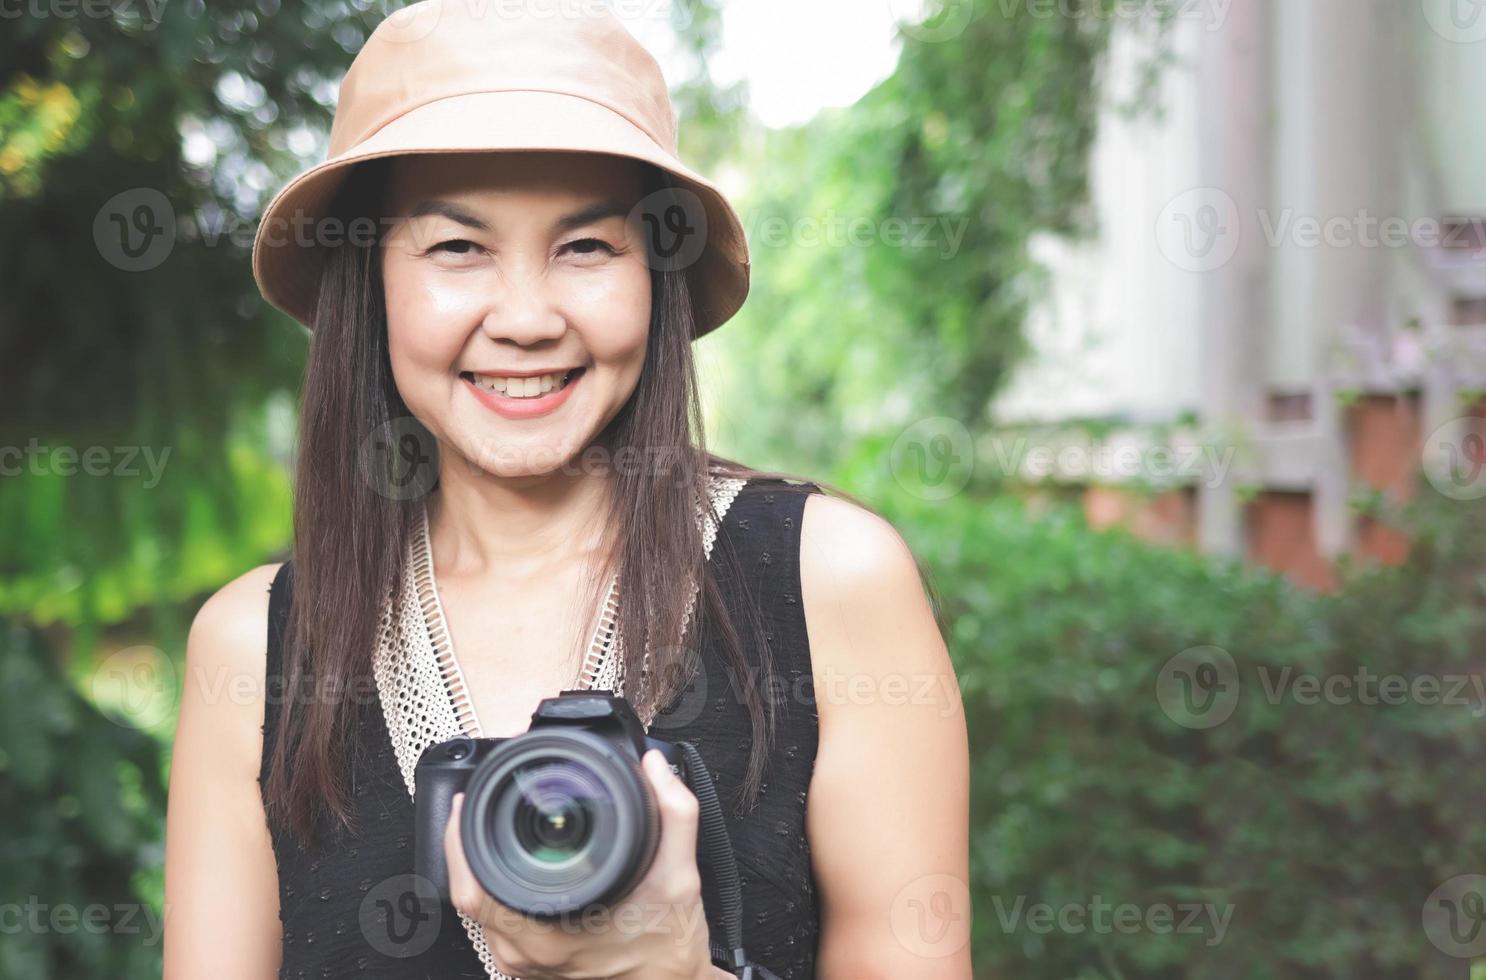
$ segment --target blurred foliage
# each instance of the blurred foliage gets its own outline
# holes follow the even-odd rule
[[[908,26],[896,72],[848,109],[826,111],[803,126],[759,134],[739,146],[740,167],[753,183],[741,205],[753,259],[753,289],[737,323],[703,341],[720,361],[746,367],[720,373],[722,430],[729,445],[815,473],[842,460],[857,436],[895,429],[926,415],[949,416],[976,430],[988,425],[990,400],[1024,352],[1022,322],[1045,283],[1028,245],[1038,232],[1077,237],[1092,231],[1088,179],[1089,153],[1097,132],[1105,57],[1115,23],[1146,36],[1151,61],[1140,74],[1148,75],[1164,60],[1164,31],[1176,7],[1160,0],[1135,5],[1104,0],[1066,0],[1048,17],[1046,6],[984,0],[943,5],[944,17],[967,19],[962,30],[945,37]],[[1148,18],[1130,16],[1139,5],[1150,9]],[[760,403],[784,406],[780,411],[757,410]]]
[[[680,46],[689,56],[688,74],[681,78],[667,76],[673,105],[681,124],[678,128],[679,151],[682,158],[700,173],[712,173],[720,166],[736,157],[740,134],[748,131],[747,86],[742,80],[722,86],[712,78],[710,60],[721,44],[723,0],[673,0],[670,13]]]
[[[53,652],[38,631],[13,625],[4,631],[0,662],[0,812],[5,813],[5,831],[0,837],[0,881],[4,881],[5,935],[0,944],[0,980],[38,980],[50,977],[147,977],[161,974],[161,897],[156,869],[161,862],[165,790],[157,744],[151,736],[105,718],[59,669]]]
[[[1477,872],[1486,856],[1486,764],[1478,688],[1451,691],[1452,677],[1478,682],[1486,665],[1486,524],[1482,505],[1448,501],[1425,489],[1403,520],[1415,537],[1408,564],[1392,568],[1352,568],[1336,596],[1304,593],[1275,576],[1145,544],[1121,532],[1092,532],[1077,508],[963,494],[940,502],[884,493],[884,512],[907,536],[942,588],[942,614],[967,706],[972,760],[972,888],[977,976],[1115,978],[1463,977],[1465,965],[1436,951],[1421,928],[1421,912],[1434,889],[1455,875]],[[1164,666],[1184,650],[1216,645],[1234,658],[1238,696],[1233,716],[1209,729],[1183,727],[1164,712],[1157,685]],[[1092,902],[1174,910],[1174,927],[1196,906],[1190,930],[1136,928],[1095,930]],[[1048,928],[1027,917],[1038,905],[1089,910],[1073,929]],[[1306,704],[1302,677],[1339,679],[1338,696]],[[1401,685],[1445,677],[1442,685],[1396,703]]]
[[[283,469],[259,434],[272,394],[294,392],[303,362],[305,331],[266,311],[251,278],[247,247],[263,196],[328,124],[336,77],[376,17],[344,3],[280,10],[278,1],[86,5],[64,15],[7,18],[0,51],[0,259],[8,273],[0,297],[0,445],[27,448],[23,476],[0,481],[0,611],[83,625],[80,647],[86,651],[95,625],[120,620],[144,603],[173,604],[221,582],[225,573],[286,542],[282,498],[267,471]],[[102,446],[92,474],[78,474],[77,455]],[[136,268],[128,249],[161,242]],[[144,460],[162,462],[152,483]],[[273,539],[264,538],[264,519],[277,523]]]

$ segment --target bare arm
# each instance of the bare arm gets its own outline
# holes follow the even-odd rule
[[[277,874],[257,779],[261,757],[269,587],[278,566],[264,564],[223,587],[201,607],[189,632],[184,690],[173,750],[167,810],[165,885],[164,980],[273,980],[282,961]]]
[[[969,768],[966,728],[955,675],[908,548],[896,531],[883,520],[843,500],[814,494],[807,500],[801,534],[801,581],[820,721],[819,746],[809,794],[806,826],[823,910],[816,976],[829,980],[873,980],[911,976],[919,980],[967,980],[971,976],[968,874]]]

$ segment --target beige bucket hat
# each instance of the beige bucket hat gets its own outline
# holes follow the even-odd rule
[[[641,202],[657,246],[657,260],[686,270],[691,282],[698,337],[722,324],[741,307],[749,288],[749,255],[742,223],[722,192],[678,160],[676,116],[659,65],[602,0],[424,0],[395,12],[376,27],[342,80],[326,160],[300,173],[278,192],[264,211],[253,245],[253,273],[264,298],[309,328],[312,324],[327,239],[314,231],[354,164],[375,158],[418,153],[536,150],[609,153],[648,162],[674,175],[680,187]]]

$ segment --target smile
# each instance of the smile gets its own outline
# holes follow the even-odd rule
[[[475,398],[488,408],[507,419],[525,419],[543,416],[556,410],[567,400],[586,372],[586,368],[578,367],[562,373],[552,373],[531,377],[508,377],[462,372],[460,377]]]
[[[479,374],[472,372],[464,372],[463,377],[485,390],[506,395],[510,398],[535,398],[553,390],[565,387],[573,378],[582,373],[583,368],[573,368],[566,372],[547,374],[531,377],[508,377]]]

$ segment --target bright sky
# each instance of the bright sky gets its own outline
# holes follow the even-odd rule
[[[803,123],[823,108],[850,105],[890,74],[897,60],[897,44],[894,37],[894,8],[903,4],[882,0],[740,0],[724,7],[723,49],[712,63],[714,77],[723,84],[743,77],[750,85],[752,109],[767,126],[782,126]]]
[[[892,25],[920,10],[915,0],[731,0],[724,8],[722,49],[710,63],[714,78],[723,85],[742,78],[749,82],[752,111],[767,125],[776,127],[802,123],[824,108],[850,105],[891,72],[898,54]],[[655,54],[668,78],[683,76],[662,15],[668,15],[670,4],[637,0],[611,0],[631,31]],[[640,15],[625,17],[626,8]]]

